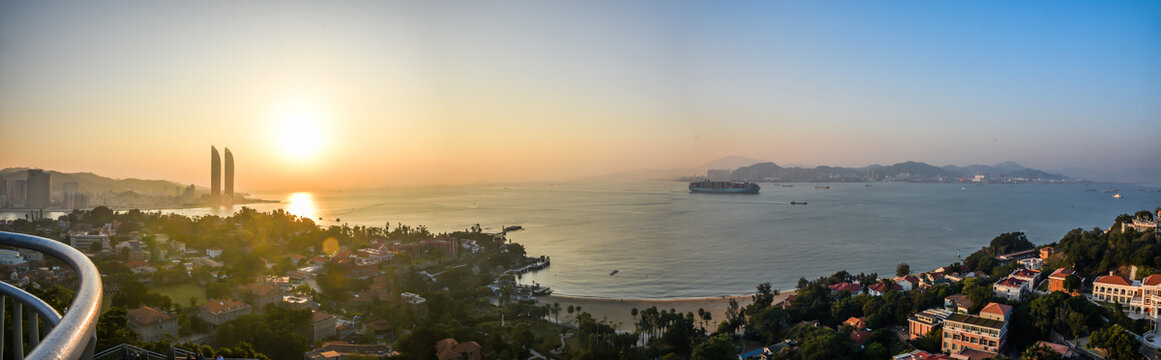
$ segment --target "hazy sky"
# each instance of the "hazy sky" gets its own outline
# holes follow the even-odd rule
[[[1161,2],[1025,1],[859,1],[665,2],[617,1],[340,2],[250,1],[234,2],[10,1],[0,3],[0,167],[29,166],[68,171],[90,171],[113,177],[162,178],[206,186],[209,181],[209,146],[230,147],[237,161],[239,191],[294,190],[357,186],[557,179],[638,169],[687,167],[732,154],[777,162],[851,166],[917,160],[937,165],[1014,162],[1041,169],[1076,167],[1102,170],[1161,169]]]

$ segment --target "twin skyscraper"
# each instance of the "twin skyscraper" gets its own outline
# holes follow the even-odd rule
[[[234,161],[231,151],[227,148],[224,149],[225,157],[225,196],[223,199],[221,186],[222,174],[221,159],[217,150],[214,146],[211,146],[211,199],[214,203],[229,202],[233,202],[234,190]]]

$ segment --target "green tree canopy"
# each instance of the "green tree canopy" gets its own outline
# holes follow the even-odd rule
[[[691,360],[732,360],[737,358],[738,354],[735,346],[731,338],[724,334],[718,334],[699,344],[692,352]]]
[[[1118,324],[1110,327],[1103,328],[1093,332],[1087,345],[1091,348],[1096,348],[1105,349],[1108,353],[1110,359],[1124,360],[1140,358],[1137,350],[1141,345],[1139,341]]]

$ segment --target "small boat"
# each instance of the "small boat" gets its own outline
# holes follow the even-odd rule
[[[1084,192],[1095,192],[1098,190],[1094,188],[1086,188],[1081,190]]]
[[[868,183],[864,186],[867,187],[872,187],[872,185]]]
[[[508,226],[503,228],[504,233],[505,232],[514,231],[523,230],[523,227],[519,225],[515,225],[513,226]]]
[[[961,191],[966,191],[966,187],[961,187]]]
[[[1114,194],[1112,197],[1115,199],[1120,199],[1124,197],[1122,195],[1118,193],[1119,194]]]
[[[807,202],[797,202],[793,201],[789,203],[792,205],[807,205]]]
[[[783,184],[779,186],[783,187],[792,187],[795,185],[793,184]]]
[[[615,270],[617,269],[614,270],[608,275],[612,276],[617,274],[618,272],[619,274],[619,270]]]
[[[813,188],[818,189],[828,189],[831,187],[827,186],[816,186]]]

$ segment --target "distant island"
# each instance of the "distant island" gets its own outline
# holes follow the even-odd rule
[[[993,165],[947,166],[939,167],[921,162],[909,161],[886,166],[877,164],[864,167],[851,168],[847,167],[817,166],[812,168],[796,167],[783,167],[771,162],[763,162],[731,169],[707,169],[705,175],[678,177],[678,181],[691,181],[704,179],[761,182],[853,182],[888,181],[911,182],[974,182],[1015,183],[1021,182],[1056,183],[1070,181],[1068,177],[1025,167],[1013,162],[1005,162]]]

